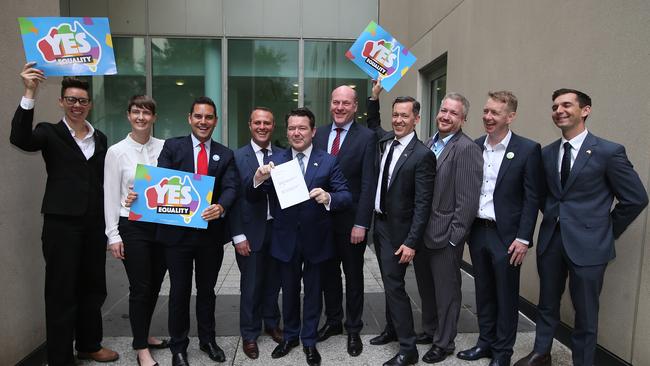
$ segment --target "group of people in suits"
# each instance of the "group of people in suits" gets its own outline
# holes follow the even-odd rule
[[[49,173],[43,204],[43,253],[46,264],[45,296],[48,364],[74,365],[73,343],[79,358],[105,362],[117,360],[119,354],[102,346],[101,307],[106,296],[104,267],[106,243],[113,256],[123,261],[130,282],[129,312],[138,365],[157,365],[149,349],[170,347],[173,366],[188,365],[192,273],[196,284],[196,311],[200,349],[218,363],[227,357],[215,341],[215,286],[223,257],[223,245],[232,240],[241,274],[240,325],[243,352],[251,359],[259,358],[258,338],[263,331],[279,343],[270,356],[280,358],[302,343],[307,365],[319,365],[322,359],[315,345],[337,334],[347,333],[347,351],[352,357],[362,354],[363,258],[371,227],[385,292],[386,326],[369,344],[382,345],[399,341],[399,351],[383,365],[413,365],[420,360],[416,344],[431,344],[421,360],[436,364],[454,353],[461,302],[461,264],[464,246],[467,241],[475,275],[477,313],[480,333],[475,346],[456,354],[462,360],[491,359],[490,366],[510,365],[517,329],[520,267],[532,243],[539,209],[543,215],[536,248],[540,293],[534,350],[515,365],[551,365],[550,348],[559,320],[559,307],[567,276],[576,318],[572,341],[574,365],[593,365],[596,345],[599,296],[607,263],[614,258],[614,242],[647,205],[649,197],[621,146],[588,133],[585,122],[591,111],[591,98],[578,90],[560,89],[554,92],[552,119],[563,137],[545,148],[509,130],[517,115],[517,97],[509,91],[490,92],[482,112],[485,135],[473,141],[461,130],[469,112],[469,100],[459,93],[447,93],[436,116],[437,132],[422,143],[415,131],[420,119],[420,103],[412,97],[396,97],[392,104],[391,131],[382,130],[379,109],[380,83],[375,82],[368,100],[367,128],[355,121],[359,101],[355,89],[344,85],[332,90],[330,102],[331,123],[317,128],[314,114],[307,108],[296,108],[286,115],[288,149],[280,148],[271,142],[276,123],[271,109],[254,107],[249,118],[250,142],[234,152],[211,139],[218,120],[216,106],[210,98],[198,97],[188,112],[189,135],[163,141],[150,136],[156,117],[156,102],[148,96],[132,96],[126,111],[132,129],[125,139],[108,148],[105,136],[86,120],[92,104],[87,82],[64,77],[59,102],[65,117],[57,124],[41,123],[32,128],[35,94],[45,75],[28,62],[21,73],[26,92],[12,120],[11,143],[26,151],[41,150]],[[211,205],[200,214],[209,224],[204,230],[129,221],[129,205],[138,197],[131,189],[137,163],[216,177]],[[271,175],[275,166],[295,160],[303,173],[310,199],[282,210]],[[164,274],[168,269],[170,278],[169,341],[149,336],[149,328]],[[412,261],[422,304],[422,333],[415,333],[411,300],[405,290],[405,272]],[[341,267],[346,280],[344,305]],[[277,305],[282,288],[282,309]],[[321,312],[326,320],[319,329]],[[301,279],[305,294],[301,304]]]

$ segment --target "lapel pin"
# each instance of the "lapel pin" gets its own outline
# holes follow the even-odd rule
[[[586,150],[586,153],[590,155],[592,152],[591,150]]]
[[[319,163],[315,162],[312,164],[317,167],[319,165],[317,164]]]
[[[216,154],[214,155],[213,155],[212,159],[216,162],[220,160],[220,156]]]
[[[514,158],[515,154],[513,152],[509,152],[506,154],[506,158],[510,160]]]

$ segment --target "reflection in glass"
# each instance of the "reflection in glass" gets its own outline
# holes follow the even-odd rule
[[[89,119],[92,124],[107,135],[109,145],[122,140],[131,129],[126,116],[126,110],[129,98],[135,94],[144,94],[146,90],[145,61],[145,47],[144,38],[112,37],[113,44],[118,74],[107,76],[94,76],[90,78],[93,107]]]
[[[290,110],[298,106],[298,41],[270,40],[238,40],[228,40],[228,141],[229,147],[235,149],[249,142],[250,136],[248,125],[251,110],[258,105],[270,108],[273,112],[276,122],[276,128],[273,135],[273,142],[286,147],[286,131],[284,117]]]
[[[166,138],[185,135],[189,135],[188,118],[188,113],[194,99],[201,96],[208,96],[216,103],[218,116],[222,116],[221,105],[221,45],[220,40],[208,39],[192,39],[152,38],[152,74],[153,96],[157,103],[157,111],[158,117],[154,130],[154,135],[159,138]],[[215,141],[221,141],[221,127],[219,123],[212,136]]]
[[[345,57],[345,53],[351,46],[353,42],[339,41],[304,41],[304,105],[313,111],[316,117],[317,126],[331,123],[329,108],[332,89],[342,85],[350,85],[356,89],[359,100],[357,114],[357,122],[365,123],[366,104],[365,100],[369,95],[371,85],[369,77]]]
[[[437,130],[437,126],[436,117],[442,101],[446,93],[446,73],[436,78],[431,81],[430,90],[431,100],[430,109],[431,113],[430,118],[430,131],[432,136]]]

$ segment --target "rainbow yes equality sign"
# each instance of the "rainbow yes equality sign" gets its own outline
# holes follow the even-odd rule
[[[371,21],[352,46],[346,53],[346,57],[353,62],[366,73],[374,79],[381,81],[381,85],[385,90],[390,91],[393,87],[403,76],[415,62],[416,58],[405,46],[400,43],[385,30],[373,21]]]
[[[211,204],[215,179],[214,177],[138,164],[136,171],[134,183],[134,190],[138,195],[138,199],[131,205],[129,220],[199,228],[207,228],[208,222],[201,217],[201,212]]]
[[[44,71],[45,75],[52,76],[79,75],[112,75],[117,73],[108,18],[94,18],[86,17],[82,18],[68,17],[22,17],[18,19],[27,61],[36,61],[35,67]]]

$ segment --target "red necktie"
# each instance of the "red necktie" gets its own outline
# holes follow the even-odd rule
[[[207,175],[208,169],[208,165],[207,152],[204,143],[201,143],[200,146],[201,149],[198,155],[197,160],[197,174],[206,175]]]
[[[337,133],[335,138],[333,141],[330,154],[334,156],[336,156],[338,153],[340,149],[340,138],[341,132],[344,128],[335,128],[336,133]]]

